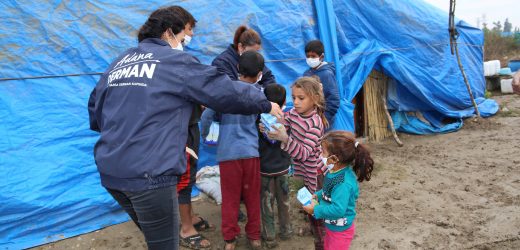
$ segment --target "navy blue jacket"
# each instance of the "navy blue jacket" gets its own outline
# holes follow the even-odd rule
[[[228,48],[219,55],[212,61],[212,65],[218,68],[219,72],[227,74],[232,80],[238,80],[239,76],[238,71],[238,67],[239,55],[232,44]],[[264,87],[271,83],[275,83],[275,78],[270,69],[264,66],[262,73],[262,79],[258,84]]]
[[[219,133],[217,151],[217,161],[220,162],[243,159],[247,159],[259,157],[258,142],[258,134],[256,124],[257,115],[220,114]],[[216,114],[212,109],[205,109],[202,115],[201,122],[201,134],[204,139],[209,134],[209,128]],[[259,90],[260,93],[263,93]]]
[[[304,72],[303,76],[309,76],[316,75],[320,78],[323,88],[324,95],[326,103],[325,115],[330,127],[334,122],[334,118],[336,114],[340,104],[340,97],[335,75],[335,67],[333,63],[328,63],[323,65],[317,69],[310,68]]]
[[[257,114],[270,111],[271,104],[260,91],[251,85],[240,82],[231,81],[227,75],[219,73],[215,67],[203,65],[194,57],[184,52],[172,49],[166,42],[156,38],[143,40],[137,47],[127,50],[115,60],[101,77],[90,97],[88,107],[91,129],[100,132],[100,137],[94,148],[95,159],[101,178],[102,185],[108,188],[124,191],[139,191],[176,185],[177,176],[185,172],[186,166],[185,146],[188,134],[188,125],[194,104],[201,104],[223,113]]]

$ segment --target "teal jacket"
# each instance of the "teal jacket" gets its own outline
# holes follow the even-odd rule
[[[348,223],[344,226],[338,226],[325,223],[327,228],[332,231],[343,231],[351,227],[356,215],[355,207],[357,199],[359,195],[359,191],[357,178],[351,167],[346,167],[335,173],[327,173],[325,176],[324,184],[322,189],[316,192],[319,204],[314,207],[314,217],[318,219],[335,220],[342,218],[346,218]]]

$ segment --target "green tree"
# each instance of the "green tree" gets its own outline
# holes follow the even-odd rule
[[[482,28],[483,26],[482,30],[485,32],[488,32],[489,30],[487,26],[487,23],[483,22],[485,23],[482,23]]]
[[[498,22],[493,22],[494,27],[493,28],[492,30],[495,31],[501,32],[502,30],[502,25],[500,21],[496,21]]]
[[[512,25],[509,21],[507,17],[504,23],[504,26],[503,31],[506,32],[511,32],[512,30]]]

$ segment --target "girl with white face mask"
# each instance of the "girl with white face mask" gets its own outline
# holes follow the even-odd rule
[[[374,162],[367,147],[356,141],[354,134],[344,131],[333,131],[326,134],[322,139],[321,146],[323,151],[322,158],[328,169],[325,176],[323,188],[315,193],[311,204],[303,207],[304,210],[315,218],[324,220],[325,225],[324,250],[348,249],[354,236],[355,230],[354,221],[356,217],[356,202],[359,195],[359,187],[358,182],[370,181]]]

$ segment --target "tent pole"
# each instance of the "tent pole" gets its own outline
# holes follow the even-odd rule
[[[467,78],[460,59],[458,47],[456,42],[454,45],[459,67],[462,73],[466,87],[475,110],[475,112],[478,118],[480,118],[480,113],[477,105],[473,95]]]
[[[463,76],[464,81],[471,100],[474,107],[477,118],[479,118],[480,117],[480,113],[472,92],[460,58],[457,41],[458,36],[459,36],[458,32],[455,27],[454,23],[455,13],[455,6],[456,0],[450,0],[449,21],[450,44],[450,45],[452,56],[455,50],[455,52],[457,59],[459,68]]]
[[[392,118],[388,110],[387,104],[386,93],[382,95],[382,99],[384,107],[384,109],[392,134],[395,141],[398,145],[400,147],[402,147],[404,145],[397,135]]]

